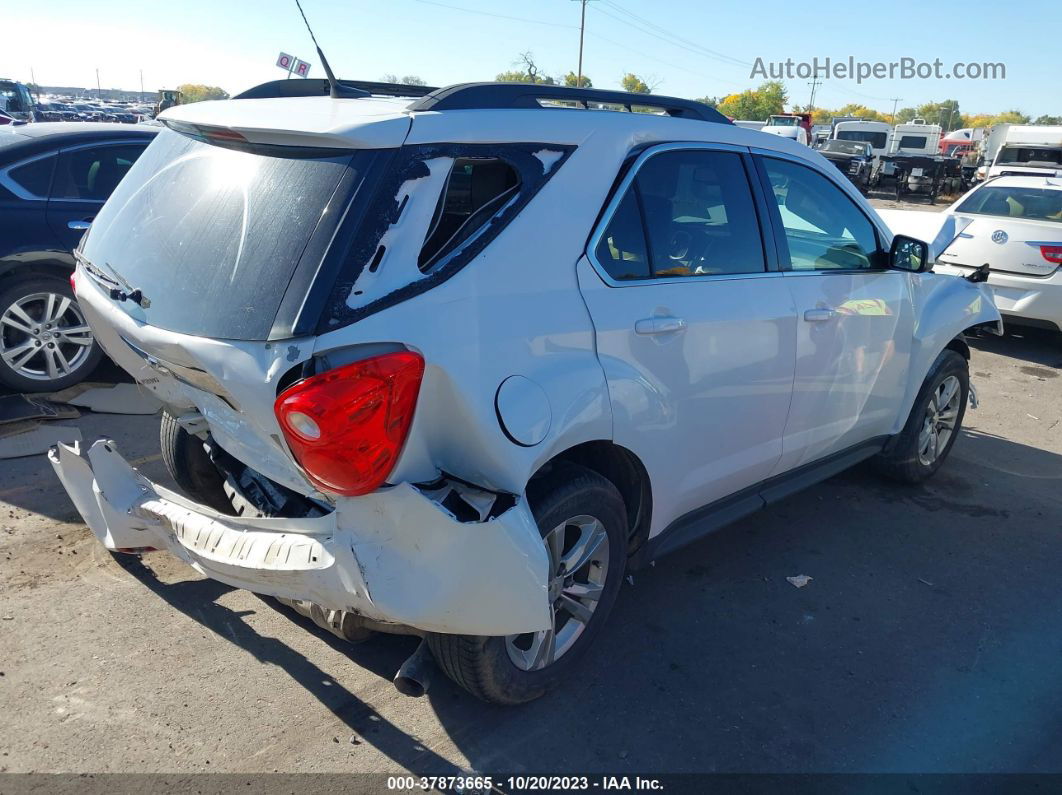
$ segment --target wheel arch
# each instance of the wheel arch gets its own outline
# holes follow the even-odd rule
[[[628,520],[629,540],[628,552],[632,557],[644,544],[648,536],[652,512],[652,492],[650,479],[644,464],[632,451],[609,440],[592,440],[575,445],[560,452],[542,464],[532,477],[531,481],[547,472],[554,463],[564,461],[581,465],[603,476],[615,485],[624,501]]]
[[[43,260],[30,263],[6,261],[0,260],[0,289],[4,289],[8,284],[17,279],[27,279],[41,277],[49,277],[60,278],[67,277],[73,272],[74,268],[72,264],[56,260]]]

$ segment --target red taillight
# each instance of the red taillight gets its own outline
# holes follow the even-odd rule
[[[1062,264],[1062,245],[1041,245],[1040,248],[1041,253],[1045,260],[1054,264]]]
[[[72,272],[69,277],[69,281],[72,292],[76,295],[76,287],[75,278],[76,272]]]
[[[404,444],[412,421],[424,369],[424,359],[414,352],[398,352],[369,358],[304,380],[284,391],[275,402],[275,413],[292,453],[313,483],[322,490],[347,496],[363,495],[377,489],[391,473]]]

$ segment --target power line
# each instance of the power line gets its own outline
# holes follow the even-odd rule
[[[576,0],[581,6],[580,22],[579,31],[578,69],[577,74],[576,87],[581,89],[583,80],[583,51],[585,27],[586,5],[589,0]]]
[[[577,30],[578,26],[566,24],[543,21],[501,14],[448,4],[431,0],[413,0],[419,3],[495,18],[566,29]]]
[[[603,14],[616,21],[629,26],[643,34],[651,36],[672,46],[676,46],[695,54],[715,60],[730,66],[752,66],[752,64],[722,53],[709,49],[671,33],[660,27],[626,10],[610,0],[604,0],[608,6],[634,19],[638,20],[641,24],[622,18],[600,8],[594,9],[599,13]],[[656,32],[646,28],[654,28]]]
[[[814,104],[816,88],[823,83],[817,77],[813,77],[813,80],[809,84],[811,87],[811,92],[807,111],[810,112],[814,109]]]

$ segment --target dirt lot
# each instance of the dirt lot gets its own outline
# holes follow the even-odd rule
[[[382,771],[445,772],[884,771],[1062,771],[1062,689],[1058,675],[1062,643],[1062,337],[1029,333],[974,342],[972,369],[981,399],[944,470],[926,487],[901,488],[860,467],[730,527],[625,584],[609,628],[578,679],[538,702],[515,710],[484,706],[441,677],[420,701],[398,695],[389,680],[416,641],[383,636],[357,646],[343,644],[274,602],[203,579],[163,553],[111,558],[82,524],[42,456],[0,463],[0,771]],[[157,418],[87,415],[80,421],[85,439],[106,435],[151,478],[166,480],[156,447]],[[800,591],[784,579],[799,573],[815,578]]]

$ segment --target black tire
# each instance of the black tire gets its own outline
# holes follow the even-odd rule
[[[876,467],[881,474],[898,481],[909,483],[920,483],[933,475],[946,460],[961,430],[969,393],[969,372],[967,360],[955,350],[945,349],[937,358],[930,370],[915,401],[908,419],[903,429],[884,451],[873,459]],[[920,444],[919,438],[927,421],[930,402],[942,384],[952,376],[958,380],[960,396],[954,427],[944,446],[929,464],[921,460],[919,452]]]
[[[222,513],[231,515],[235,512],[225,489],[225,478],[210,459],[201,440],[184,429],[170,413],[164,411],[160,427],[160,442],[162,457],[168,471],[180,488],[192,499],[207,505]]]
[[[534,480],[528,487],[528,497],[532,511],[543,535],[571,518],[583,515],[594,517],[602,524],[608,539],[608,566],[601,598],[581,633],[570,648],[554,662],[538,670],[522,670],[511,660],[504,637],[459,635],[431,633],[426,638],[438,664],[450,678],[473,695],[485,701],[500,704],[519,704],[538,698],[561,683],[574,669],[582,656],[600,633],[616,600],[623,578],[627,555],[628,530],[623,499],[614,485],[596,472],[576,464],[562,463],[553,466],[548,473]]]
[[[94,340],[90,346],[79,346],[53,338],[45,339],[42,335],[39,339],[44,346],[55,346],[75,364],[66,374],[52,378],[45,377],[47,372],[43,354],[34,354],[26,363],[31,369],[40,370],[42,377],[34,377],[21,373],[0,356],[0,383],[15,391],[25,393],[59,391],[82,381],[97,367],[103,355],[102,350]],[[68,281],[61,277],[35,275],[4,282],[0,295],[0,318],[4,316],[16,303],[36,294],[51,294],[68,299],[73,303],[59,326],[82,325],[83,319]],[[0,350],[11,350],[34,339],[31,335],[11,325],[0,324]],[[30,308],[30,316],[39,319],[33,314],[37,307],[45,308],[42,300]],[[50,335],[51,331],[44,331],[43,325],[34,324],[36,330]],[[82,338],[91,338],[91,334],[78,334]],[[72,322],[75,316],[81,319]]]

